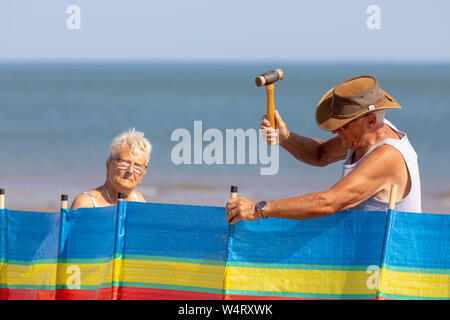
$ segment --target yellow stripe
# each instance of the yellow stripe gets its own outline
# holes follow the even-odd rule
[[[10,285],[45,285],[54,286],[56,278],[56,264],[37,264],[29,266],[25,265],[4,264],[2,268],[2,276],[1,283],[6,283]]]
[[[112,266],[113,276],[113,281],[120,281],[121,279],[122,269],[124,264],[122,259],[114,259],[113,262]]]
[[[116,267],[122,272],[115,274],[114,281],[163,284],[221,289],[225,282],[225,289],[236,290],[246,290],[284,292],[320,293],[331,294],[373,294],[376,290],[367,288],[367,280],[370,275],[363,271],[306,270],[227,267],[228,278],[224,281],[225,266],[206,265],[161,261],[129,260],[116,260]],[[383,293],[397,295],[440,298],[450,298],[450,275],[440,274],[423,274],[393,271],[382,269],[382,281],[380,289]],[[0,267],[0,283],[6,283],[12,285],[55,285],[56,264],[17,265],[2,263]],[[110,283],[112,278],[112,262],[95,264],[59,264],[57,284],[62,285],[100,285],[104,283]]]
[[[160,261],[124,260],[122,267],[123,276],[121,280],[127,282],[151,283],[198,287],[222,289],[225,284],[225,289],[238,290],[247,290],[285,292],[321,293],[330,294],[376,294],[376,288],[368,289],[367,282],[370,275],[364,271],[343,271],[276,269],[233,267],[227,267],[227,280],[223,279],[225,271],[224,266],[205,265]]]
[[[207,265],[175,262],[159,261],[129,260],[122,260],[122,277],[121,281],[130,282],[163,284],[198,287],[222,289],[224,272],[224,266]]]
[[[383,269],[381,271],[381,278],[382,280],[380,290],[384,293],[389,294],[436,298],[450,298],[450,275],[442,274],[435,274],[415,273],[394,271]]]
[[[230,280],[227,289],[236,290],[251,290],[262,291],[285,292],[319,293],[330,294],[376,294],[376,288],[372,289],[368,288],[367,281],[370,275],[364,271],[345,271],[323,270],[305,270],[283,269],[246,268],[240,267],[231,267],[229,271]]]
[[[236,290],[246,290],[284,292],[318,293],[333,294],[376,294],[376,289],[367,288],[367,280],[370,275],[363,271],[304,270],[234,267],[227,267],[227,279],[224,282],[225,266],[208,265],[162,261],[126,260],[115,259],[116,271],[114,275],[114,281],[161,284],[221,289],[226,285],[225,289]],[[80,285],[100,285],[104,283],[110,283],[112,279],[112,261],[108,263],[88,264],[59,263],[58,268],[58,274],[57,285]],[[8,265],[8,284],[38,284],[55,285],[56,265],[41,265],[30,266]]]
[[[91,264],[73,263],[58,263],[58,272],[57,285],[67,285],[75,287],[78,285],[92,285],[96,286],[100,285],[104,283],[111,283],[112,279],[112,261],[106,263]]]
[[[7,283],[7,276],[6,278],[7,272],[7,263],[0,263],[0,284],[4,284]]]
[[[142,283],[151,283],[212,288],[221,289],[224,272],[224,267],[220,266],[173,262],[155,261],[114,259],[114,281]],[[80,285],[97,285],[104,283],[111,282],[113,274],[112,272],[113,262],[98,264],[59,264],[58,275],[58,285],[75,285],[74,280],[79,273]]]
[[[76,285],[99,285],[103,283],[111,283],[112,277],[112,263],[88,264],[57,264],[37,264],[29,266],[25,265],[7,264],[0,265],[0,283],[12,285],[47,285],[54,286],[55,283],[65,285],[69,284]]]

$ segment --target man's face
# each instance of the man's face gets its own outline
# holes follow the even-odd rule
[[[361,138],[364,133],[364,123],[365,117],[363,117],[352,121],[340,128],[332,131],[333,134],[337,134],[341,139],[343,146],[348,149],[356,150],[361,142]]]

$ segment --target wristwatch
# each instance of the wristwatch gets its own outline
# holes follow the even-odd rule
[[[256,212],[259,214],[262,219],[266,219],[267,217],[265,213],[265,212],[267,206],[267,202],[265,201],[261,201],[257,203],[255,207]]]

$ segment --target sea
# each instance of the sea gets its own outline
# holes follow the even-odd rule
[[[310,166],[296,160],[286,151],[279,148],[279,170],[273,175],[261,175],[261,168],[265,166],[260,158],[252,162],[248,153],[243,163],[226,163],[226,129],[257,130],[266,111],[266,95],[263,87],[256,87],[254,80],[260,73],[277,68],[283,69],[286,76],[275,84],[275,105],[290,130],[298,134],[323,140],[331,138],[332,134],[318,129],[315,120],[315,107],[324,93],[344,79],[363,74],[375,76],[383,89],[398,101],[402,110],[387,110],[386,118],[406,134],[418,154],[422,188],[422,212],[437,213],[450,213],[450,64],[356,64],[328,63],[324,64],[254,63],[122,63],[0,63],[0,187],[6,190],[6,208],[19,210],[55,211],[59,209],[61,194],[68,194],[70,203],[79,193],[103,185],[105,178],[105,164],[112,138],[131,128],[144,132],[153,147],[149,167],[138,189],[149,202],[218,206],[224,206],[229,196],[231,184],[238,186],[238,194],[254,200],[268,200],[295,196],[325,190],[335,184],[341,177],[341,162],[323,168]],[[193,149],[195,125],[199,121],[203,133],[210,129],[223,134],[223,163],[217,162],[210,164],[192,159],[191,164],[174,162],[173,150],[180,141],[174,140],[173,135],[178,128],[191,134]],[[203,151],[211,142],[200,139],[197,144]]]

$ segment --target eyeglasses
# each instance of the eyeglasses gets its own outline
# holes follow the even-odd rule
[[[122,159],[118,158],[114,158],[111,160],[116,160],[117,162],[117,168],[120,169],[127,170],[130,168],[132,161]],[[140,175],[144,173],[147,168],[147,166],[146,165],[136,164],[136,162],[133,166],[133,170],[136,174]]]

